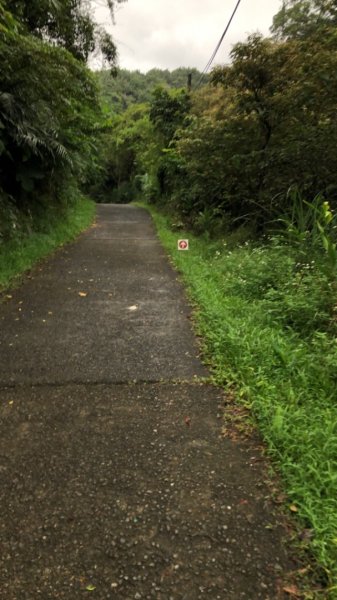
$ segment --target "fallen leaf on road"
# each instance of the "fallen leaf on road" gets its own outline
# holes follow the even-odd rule
[[[298,507],[297,509],[296,505],[291,505],[289,508],[291,512],[297,513],[298,511]]]
[[[86,297],[87,295],[87,293],[85,292],[80,292],[77,294],[81,297]]]
[[[97,588],[96,587],[92,585],[88,585],[86,588],[87,591],[93,591]]]
[[[285,494],[281,493],[274,497],[274,502],[278,504],[282,504],[286,502],[287,498]]]
[[[311,566],[307,566],[307,567],[299,569],[297,572],[299,575],[304,575],[308,573],[311,569]]]
[[[296,586],[292,585],[282,588],[284,589],[282,590],[288,594],[288,595],[297,597],[301,597],[302,595],[300,591]]]
[[[128,306],[128,310],[132,311],[136,311],[138,308],[138,306],[134,305],[129,307]]]
[[[189,417],[185,417],[184,421],[185,421],[186,426],[187,426],[189,427],[191,423],[191,418]]]

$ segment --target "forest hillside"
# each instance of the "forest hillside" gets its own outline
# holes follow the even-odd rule
[[[157,69],[151,69],[145,74],[138,71],[131,71],[124,69],[118,69],[116,77],[112,77],[109,71],[103,70],[96,73],[99,85],[101,98],[105,107],[112,112],[120,113],[124,111],[132,104],[136,104],[147,103],[151,101],[153,90],[159,86],[165,86],[169,88],[180,88],[187,87],[189,74],[192,78],[192,85],[199,81],[201,74],[197,69],[193,68],[190,69],[181,67],[172,71]]]

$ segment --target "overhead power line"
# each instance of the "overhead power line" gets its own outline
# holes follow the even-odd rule
[[[198,88],[201,84],[205,76],[209,70],[218,52],[227,33],[230,27],[232,22],[242,0],[238,0],[228,23],[219,41],[208,62],[198,82],[196,87]]]

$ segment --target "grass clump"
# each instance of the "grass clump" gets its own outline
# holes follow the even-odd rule
[[[23,232],[5,241],[0,242],[0,290],[7,288],[15,278],[31,268],[37,261],[46,256],[61,245],[74,239],[78,234],[89,226],[93,221],[95,213],[95,206],[94,202],[87,198],[81,197],[62,210],[61,215],[56,215],[52,216],[51,214],[39,220],[38,230],[23,234]]]
[[[230,238],[214,241],[196,237],[183,231],[173,232],[167,217],[150,208],[162,241],[187,284],[191,297],[197,306],[196,318],[198,330],[203,337],[205,354],[216,383],[223,385],[234,384],[241,399],[251,410],[272,455],[282,474],[291,503],[296,505],[303,525],[310,532],[307,536],[310,549],[324,570],[329,583],[331,598],[337,598],[337,453],[337,367],[336,282],[326,270],[324,253],[317,251],[310,261],[293,245],[274,238],[259,244],[247,242],[233,245]],[[190,237],[190,252],[177,252],[177,238]]]

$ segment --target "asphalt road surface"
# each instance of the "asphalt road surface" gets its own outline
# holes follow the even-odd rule
[[[273,600],[284,597],[282,589],[286,574],[292,567],[284,541],[284,531],[277,519],[266,480],[266,467],[257,442],[232,440],[222,434],[222,417],[227,408],[224,392],[201,381],[208,374],[198,355],[198,345],[190,325],[190,310],[182,287],[157,238],[149,214],[132,206],[100,205],[95,226],[33,270],[18,288],[3,295],[0,307],[0,599],[4,600],[66,599],[185,600],[211,599],[230,600]]]

